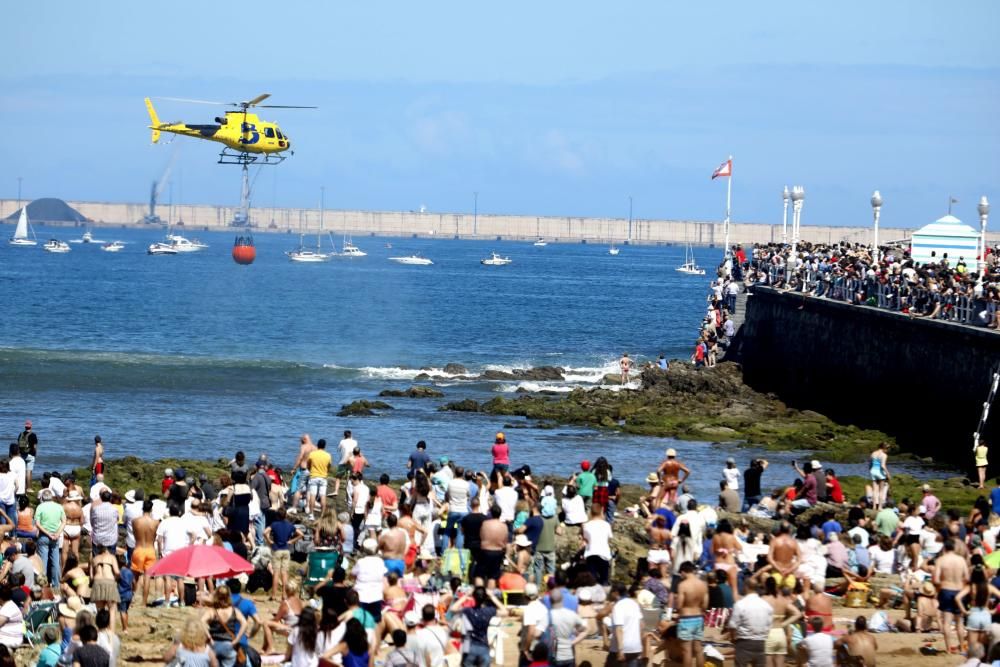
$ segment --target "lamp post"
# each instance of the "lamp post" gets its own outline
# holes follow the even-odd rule
[[[797,247],[799,240],[799,229],[801,213],[804,197],[804,189],[800,186],[793,186],[790,196],[792,201],[793,211],[792,240],[792,254],[791,259],[794,263],[793,269],[797,266],[798,262],[797,255]]]
[[[984,194],[981,198],[977,208],[980,218],[981,229],[980,244],[981,245],[979,254],[978,271],[981,280],[986,267],[986,229],[990,206],[987,198]]]
[[[782,236],[782,245],[787,245],[787,222],[788,206],[790,198],[790,193],[786,184],[783,190],[782,196],[783,202],[783,213]]]
[[[872,195],[870,200],[873,211],[874,224],[873,235],[873,258],[876,265],[880,259],[879,238],[878,229],[879,225],[880,211],[882,204],[882,197],[877,189]]]
[[[320,230],[322,231],[324,227],[324,220],[325,198],[325,186],[321,186],[320,189],[321,193],[320,202],[320,213],[319,222]]]

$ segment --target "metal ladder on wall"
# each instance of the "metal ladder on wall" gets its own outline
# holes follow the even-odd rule
[[[978,447],[980,439],[981,433],[986,424],[991,406],[995,398],[1000,382],[1000,364],[994,370],[992,380],[986,401],[983,404],[983,409],[982,414],[976,429],[973,435],[973,452]]]

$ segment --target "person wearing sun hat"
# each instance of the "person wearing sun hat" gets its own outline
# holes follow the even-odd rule
[[[676,449],[670,448],[665,451],[665,459],[660,465],[657,471],[658,476],[662,481],[662,486],[656,506],[660,506],[664,500],[673,507],[677,500],[677,490],[686,480],[690,475],[690,469],[677,459]]]
[[[493,469],[491,473],[491,477],[499,471],[505,474],[509,471],[510,465],[510,452],[508,443],[503,432],[498,432],[495,437],[495,441],[491,449],[493,465]]]

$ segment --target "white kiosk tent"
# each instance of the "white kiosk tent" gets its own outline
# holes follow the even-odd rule
[[[954,267],[961,257],[971,271],[976,271],[978,250],[979,232],[970,226],[962,223],[959,219],[949,214],[921,228],[913,234],[911,255],[913,260],[921,264],[941,262],[946,256],[950,266]]]

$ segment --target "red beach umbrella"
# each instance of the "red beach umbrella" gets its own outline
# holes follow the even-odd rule
[[[201,578],[205,577],[224,578],[254,571],[254,566],[243,558],[221,547],[213,545],[193,545],[178,550],[157,562],[145,573],[150,576],[172,576]]]

